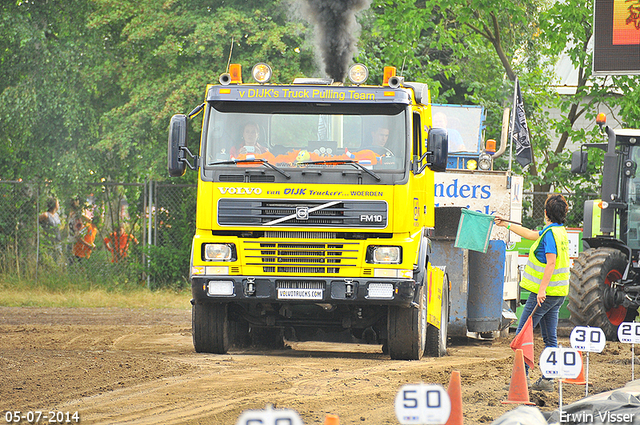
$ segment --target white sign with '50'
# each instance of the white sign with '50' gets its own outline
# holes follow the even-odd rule
[[[640,343],[640,323],[630,322],[624,322],[619,325],[617,334],[620,342],[633,344]]]
[[[542,373],[545,378],[555,378],[568,379],[577,378],[582,370],[582,358],[579,352],[573,348],[568,348],[546,347],[540,358],[540,368]]]
[[[449,396],[445,389],[441,386],[436,384],[408,384],[401,387],[395,399],[395,411],[397,419],[402,425],[408,425],[445,424],[449,417],[451,409],[451,404]]]
[[[570,340],[572,348],[582,351],[601,353],[606,345],[606,338],[604,333],[600,328],[594,327],[577,326],[571,331]]]

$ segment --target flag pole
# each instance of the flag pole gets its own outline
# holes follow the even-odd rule
[[[517,91],[519,82],[518,81],[518,77],[516,76],[514,88],[513,105],[511,115],[510,138],[509,136],[510,148],[509,163],[508,170],[510,174],[512,171],[513,149],[513,134],[515,123],[515,118],[517,114]]]

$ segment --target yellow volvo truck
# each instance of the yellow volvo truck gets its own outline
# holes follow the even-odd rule
[[[447,133],[432,126],[428,87],[424,84],[404,82],[391,67],[386,68],[383,86],[365,85],[368,72],[362,64],[354,65],[349,72],[350,84],[338,83],[325,79],[298,79],[288,85],[269,84],[271,69],[264,63],[252,68],[253,83],[243,83],[241,66],[233,64],[216,85],[208,85],[204,103],[188,114],[173,115],[169,128],[168,165],[170,176],[182,176],[188,167],[198,172],[196,232],[192,243],[191,266],[193,343],[197,352],[226,353],[232,344],[278,346],[285,340],[349,340],[381,344],[392,359],[419,360],[424,354],[438,356],[446,353],[449,306],[449,285],[445,271],[430,264],[430,233],[434,226],[434,172],[445,171],[447,162]],[[200,147],[195,155],[187,146],[187,122],[204,111]]]

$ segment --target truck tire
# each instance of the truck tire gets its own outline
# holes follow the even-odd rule
[[[426,332],[427,326],[426,315],[427,311],[426,300],[426,287],[424,283],[417,288],[419,292],[418,299],[418,307],[405,308],[394,306],[390,306],[388,310],[387,320],[388,342],[388,351],[392,360],[420,360],[424,354],[426,343]]]
[[[618,325],[627,319],[629,315],[635,315],[633,309],[629,313],[627,307],[619,306],[608,309],[605,306],[603,293],[612,283],[622,277],[627,264],[626,256],[620,251],[610,248],[594,248],[583,251],[575,261],[571,272],[570,281],[568,310],[571,314],[571,321],[574,325],[598,327],[602,329],[608,340],[613,341],[617,340],[617,331]]]
[[[192,308],[192,334],[194,347],[196,352],[203,353],[226,354],[230,345],[229,321],[228,316],[228,304],[194,304]]]
[[[447,351],[448,326],[449,314],[449,285],[448,276],[444,274],[443,283],[443,290],[441,306],[441,324],[440,329],[431,324],[427,324],[427,328],[425,354],[431,357],[441,357],[446,355]]]

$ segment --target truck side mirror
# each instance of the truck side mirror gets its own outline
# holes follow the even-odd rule
[[[571,165],[571,172],[575,174],[583,174],[587,172],[588,160],[588,152],[580,150],[572,152]]]
[[[171,118],[170,125],[168,143],[168,170],[171,177],[178,177],[184,175],[186,168],[184,153],[182,148],[186,147],[187,133],[187,117],[183,114],[176,114]]]
[[[446,129],[440,128],[430,128],[428,135],[427,150],[429,155],[428,160],[428,165],[430,169],[436,172],[442,172],[446,171],[448,156],[448,137]]]

